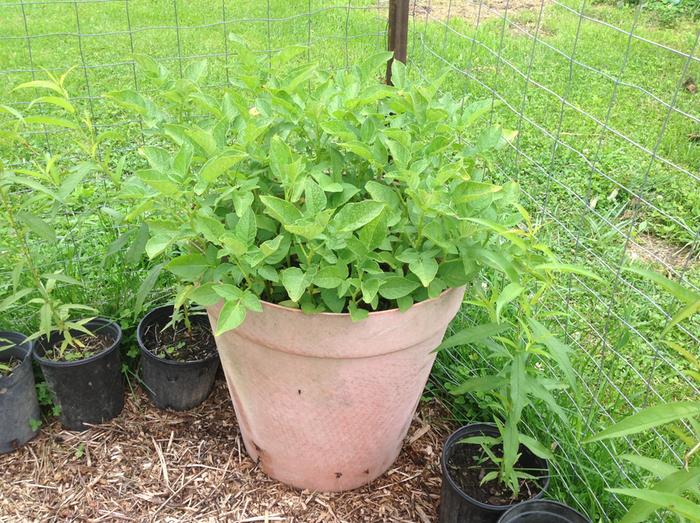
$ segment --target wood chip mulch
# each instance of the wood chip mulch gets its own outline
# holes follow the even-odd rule
[[[413,522],[426,523],[435,521],[441,484],[439,462],[441,448],[452,427],[446,410],[435,401],[423,403],[415,417],[399,459],[387,473],[370,484],[357,490],[337,494],[299,491],[268,478],[246,454],[224,381],[219,378],[209,399],[196,409],[185,413],[161,411],[152,406],[140,389],[128,394],[124,410],[118,418],[81,433],[62,430],[56,420],[44,426],[37,437],[18,451],[0,456],[0,522],[107,521],[168,522],[194,521],[265,522]]]

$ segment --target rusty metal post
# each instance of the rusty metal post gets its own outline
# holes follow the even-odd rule
[[[409,12],[409,0],[390,0],[389,7],[388,30],[388,50],[394,52],[394,57],[387,63],[386,83],[392,86],[391,77],[391,68],[394,58],[406,64],[407,54],[408,24]]]

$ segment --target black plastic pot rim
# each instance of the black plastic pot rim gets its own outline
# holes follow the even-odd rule
[[[525,501],[518,504],[520,509],[524,505],[528,505],[538,503],[556,506],[572,513],[578,516],[583,520],[590,521],[590,519],[585,516],[571,507],[565,504],[558,501],[546,499],[533,499]],[[505,519],[507,513],[504,513],[501,518]],[[499,518],[499,523],[501,520]]]
[[[116,331],[116,337],[111,346],[87,358],[71,361],[58,361],[46,358],[38,354],[36,350],[32,350],[32,354],[35,360],[42,365],[52,367],[70,367],[79,366],[96,360],[114,351],[119,347],[122,337],[122,330],[118,323],[109,319],[100,317],[96,317],[87,324],[94,322],[102,323],[100,330],[107,328],[114,328]]]
[[[460,439],[464,437],[461,433],[467,429],[480,429],[484,428],[497,429],[496,425],[492,423],[473,423],[461,427],[453,432],[444,444],[441,459],[441,465],[443,476],[448,481],[450,485],[463,499],[480,508],[488,510],[504,512],[517,505],[525,502],[538,499],[543,495],[549,484],[550,475],[549,462],[545,460],[547,468],[547,476],[544,484],[540,492],[528,500],[516,502],[508,505],[491,505],[480,501],[473,498],[461,490],[461,488],[456,484],[447,470],[448,450]]]
[[[2,334],[7,335],[13,335],[17,337],[21,337],[20,341],[9,340],[15,344],[12,346],[3,346],[0,353],[4,350],[11,350],[13,346],[20,348],[24,346],[28,347],[20,365],[22,365],[29,359],[31,359],[34,351],[34,341],[22,333],[11,331],[0,331],[0,338],[3,338]],[[0,376],[0,382],[11,379],[14,373],[11,373],[6,376]]]
[[[173,360],[164,358],[160,358],[153,353],[145,344],[141,336],[145,320],[154,312],[161,309],[173,309],[173,305],[165,305],[154,308],[150,311],[140,320],[136,330],[137,343],[142,354],[151,359],[167,365],[171,365],[175,367],[180,366],[185,366],[209,362],[218,358],[218,354],[216,352],[207,358],[203,359],[183,361]],[[169,316],[173,315],[170,311]]]

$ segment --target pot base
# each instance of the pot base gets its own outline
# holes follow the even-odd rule
[[[449,322],[461,306],[464,288],[449,290],[438,298],[417,304],[404,313],[395,310],[371,313],[367,319],[353,323],[347,314],[305,314],[300,311],[263,303],[263,313],[250,313],[242,326],[217,338],[217,345],[246,449],[269,476],[297,488],[324,491],[341,491],[357,488],[380,476],[392,465],[399,453],[435,358],[434,350],[441,342]],[[208,311],[215,331],[219,308],[213,307]]]

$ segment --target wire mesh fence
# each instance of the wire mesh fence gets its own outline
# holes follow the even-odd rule
[[[467,100],[492,99],[491,121],[519,131],[516,139],[495,166],[496,176],[519,181],[529,209],[541,222],[546,240],[564,260],[585,265],[603,278],[602,284],[572,275],[547,303],[551,325],[573,346],[580,390],[559,392],[571,419],[567,426],[542,413],[527,420],[532,432],[548,435],[560,458],[554,462],[552,493],[597,520],[617,520],[628,502],[605,489],[640,484],[642,476],[618,457],[625,452],[683,459],[679,449],[665,431],[612,444],[581,445],[580,440],[641,407],[660,402],[696,397],[700,392],[682,360],[658,335],[675,307],[673,297],[623,269],[630,264],[650,267],[693,289],[700,288],[700,100],[695,81],[700,81],[700,31],[691,11],[667,29],[642,2],[621,7],[580,0],[410,0],[408,72],[429,82],[446,75],[441,88]],[[365,55],[387,47],[387,2],[370,0],[246,1],[39,0],[0,2],[0,89],[4,103],[20,109],[28,105],[32,93],[12,93],[11,86],[74,66],[66,85],[99,127],[137,128],[136,122],[116,121],[100,94],[122,88],[139,88],[140,78],[133,59],[135,53],[151,54],[181,76],[191,60],[207,58],[209,85],[226,86],[229,68],[236,66],[227,40],[232,32],[263,55],[296,43],[307,46],[307,58],[334,67],[347,67]],[[473,349],[453,351],[439,359],[434,386],[462,380],[471,368],[489,366],[486,356]],[[700,323],[695,319],[673,331],[673,341],[698,354]],[[61,151],[61,133],[44,130],[35,137],[48,151]],[[102,255],[91,248],[72,248],[85,270]],[[469,402],[455,405],[456,412],[469,416]],[[20,165],[24,159],[8,151],[7,156]],[[462,314],[466,322],[471,312],[467,306]]]

